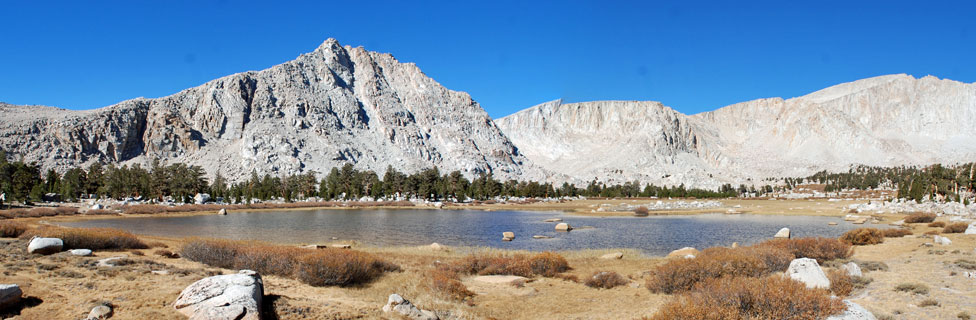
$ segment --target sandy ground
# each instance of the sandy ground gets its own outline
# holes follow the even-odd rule
[[[266,308],[270,319],[398,319],[382,313],[381,309],[390,293],[399,293],[422,308],[460,319],[637,319],[651,314],[671,297],[648,292],[642,284],[649,272],[665,258],[642,256],[637,250],[615,249],[562,252],[573,269],[567,273],[584,279],[596,271],[614,271],[630,279],[630,284],[612,289],[594,289],[572,281],[549,278],[537,278],[521,287],[479,284],[468,278],[462,279],[477,295],[468,303],[445,300],[428,290],[423,274],[438,261],[449,261],[471,253],[498,250],[482,248],[451,248],[447,251],[438,251],[425,247],[358,247],[354,249],[373,253],[401,266],[402,272],[388,273],[372,283],[352,288],[314,287],[286,278],[265,275]],[[77,257],[62,253],[49,256],[27,255],[25,240],[0,239],[0,283],[17,283],[23,288],[28,303],[13,310],[5,310],[0,315],[17,319],[81,319],[98,303],[108,302],[115,306],[115,319],[183,319],[171,306],[181,290],[196,281],[210,275],[232,273],[236,271],[208,267],[188,260],[166,258],[153,254],[158,249],[177,251],[183,239],[141,237],[156,248],[118,252],[96,252],[94,257]],[[955,319],[961,311],[976,316],[976,279],[966,278],[964,269],[954,263],[961,259],[975,260],[976,235],[951,234],[952,245],[925,246],[932,238],[921,236],[923,232],[936,229],[915,224],[915,236],[890,239],[879,245],[857,247],[852,258],[859,261],[880,261],[889,266],[888,271],[868,271],[865,275],[873,280],[867,287],[852,294],[853,299],[879,316],[889,316],[893,319]],[[722,204],[756,214],[803,214],[844,215],[847,202],[792,200],[724,200]],[[567,203],[521,205],[536,210],[561,210],[581,212],[601,203],[619,203],[624,200],[589,200]],[[929,294],[917,295],[894,291],[895,286],[904,283],[921,283],[929,287]],[[95,267],[94,260],[127,254],[130,264],[116,267]],[[600,260],[602,254],[618,251],[625,253],[622,260]],[[491,205],[478,209],[501,210],[527,209],[509,205]],[[917,307],[923,299],[934,299],[941,304],[937,307]],[[23,220],[34,224],[66,217]],[[897,220],[901,216],[887,216],[885,220]]]

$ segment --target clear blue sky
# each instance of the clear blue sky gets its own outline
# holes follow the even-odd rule
[[[16,104],[39,104],[75,109],[97,108],[139,96],[160,97],[231,73],[263,69],[292,59],[334,36],[340,43],[393,54],[402,62],[412,62],[448,88],[468,92],[495,118],[559,97],[571,102],[609,99],[656,100],[685,113],[696,113],[747,100],[766,97],[795,97],[838,83],[885,74],[906,73],[919,77],[928,75],[968,82],[976,80],[976,1],[805,1],[750,2],[746,1],[640,1],[608,4],[603,2],[463,1],[318,1],[314,2],[176,1],[5,1],[0,12],[0,101]]]

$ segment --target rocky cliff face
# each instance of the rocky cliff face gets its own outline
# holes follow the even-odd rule
[[[528,163],[482,108],[466,93],[448,90],[421,72],[414,64],[398,62],[393,56],[340,45],[335,39],[329,39],[312,52],[268,69],[231,75],[158,99],[135,99],[97,110],[73,111],[47,107],[0,105],[0,148],[27,161],[35,161],[47,168],[62,169],[95,161],[114,163],[145,163],[155,158],[203,166],[211,175],[219,172],[231,178],[244,178],[253,170],[274,175],[309,172],[326,173],[334,166],[352,163],[359,169],[371,169],[383,173],[388,165],[407,173],[434,166],[446,171],[459,170],[471,176],[481,172],[492,173],[501,178],[544,180],[545,174]]]
[[[851,165],[891,166],[972,161],[976,153],[976,85],[928,77],[917,79],[907,75],[892,75],[866,79],[831,87],[802,97],[784,100],[780,98],[754,100],[691,116],[682,114],[655,102],[604,101],[564,104],[557,101],[536,106],[498,120],[498,124],[529,159],[547,169],[584,179],[625,180],[714,187],[722,183],[750,183],[767,177],[806,176],[820,170],[845,170]]]

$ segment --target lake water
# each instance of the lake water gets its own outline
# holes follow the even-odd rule
[[[821,236],[836,237],[848,230],[859,227],[836,217],[705,214],[686,216],[616,217],[584,217],[555,212],[435,210],[389,210],[363,209],[359,210],[310,210],[231,213],[225,216],[213,215],[170,217],[165,216],[68,222],[60,224],[75,227],[106,227],[124,229],[137,234],[176,237],[193,236],[256,240],[292,244],[333,242],[332,237],[378,246],[404,246],[425,245],[434,242],[450,246],[484,246],[538,251],[613,248],[636,248],[650,255],[664,255],[673,250],[684,247],[704,248],[714,246],[729,246],[733,241],[745,245],[771,238],[781,227],[790,227],[793,237]],[[570,232],[554,232],[555,223],[542,222],[550,218],[560,218],[577,229]],[[505,230],[517,234],[513,242],[500,241]],[[553,239],[533,239],[532,235],[546,235]],[[828,222],[837,222],[837,226],[828,226]]]

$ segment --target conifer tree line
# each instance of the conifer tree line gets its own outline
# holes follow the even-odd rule
[[[826,184],[825,191],[829,192],[847,189],[861,190],[876,189],[882,186],[898,189],[897,197],[912,200],[920,201],[926,197],[933,198],[939,197],[948,201],[961,201],[968,204],[970,200],[962,197],[961,193],[968,192],[971,196],[976,187],[976,180],[974,176],[976,172],[976,162],[948,166],[938,164],[922,167],[909,166],[891,167],[881,167],[859,166],[852,168],[847,173],[831,173],[822,171],[803,179],[790,179],[785,183],[806,181],[810,183]]]
[[[339,168],[332,168],[324,178],[318,180],[314,172],[284,176],[260,175],[253,171],[248,180],[235,183],[230,182],[218,172],[212,181],[206,178],[206,171],[201,167],[177,163],[164,166],[155,160],[147,169],[139,164],[118,166],[94,163],[86,168],[71,168],[62,175],[53,170],[42,171],[39,166],[16,161],[8,162],[0,150],[0,188],[7,196],[7,201],[34,202],[41,201],[45,194],[59,194],[64,200],[73,201],[92,196],[118,199],[133,198],[146,200],[170,198],[176,202],[191,202],[196,193],[207,193],[231,203],[246,203],[254,199],[262,200],[283,199],[287,201],[303,200],[315,197],[327,200],[353,200],[369,197],[375,199],[423,199],[433,201],[447,200],[462,201],[466,199],[487,200],[499,197],[534,197],[539,198],[575,196],[598,197],[690,197],[701,198],[734,197],[751,190],[743,186],[736,188],[728,184],[716,191],[696,188],[657,186],[636,181],[610,185],[602,182],[593,181],[583,188],[567,183],[558,186],[534,181],[499,180],[490,174],[482,174],[471,180],[458,171],[443,174],[436,166],[408,175],[389,166],[382,177],[371,171],[358,170],[348,163]]]

